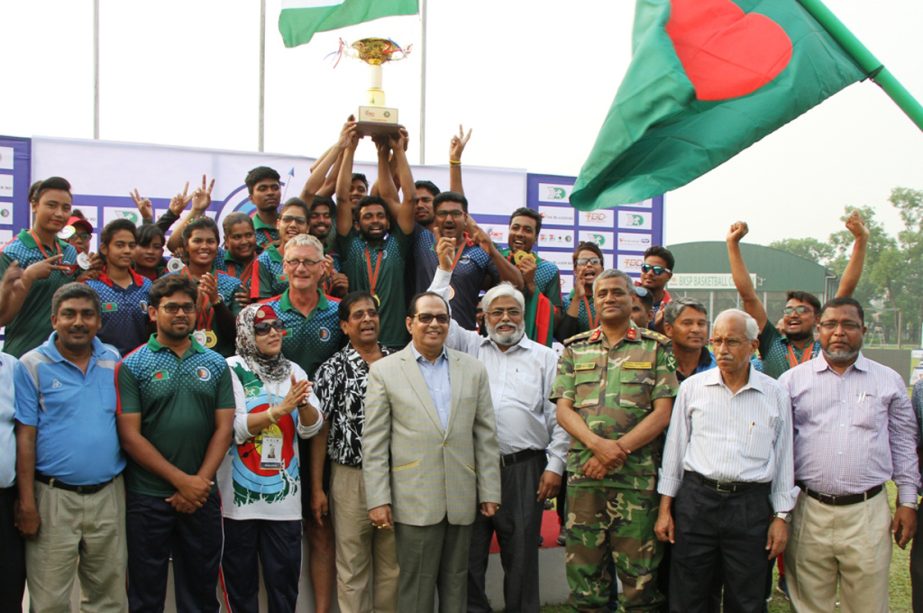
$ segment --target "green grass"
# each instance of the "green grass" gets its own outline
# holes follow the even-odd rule
[[[902,550],[894,545],[890,569],[889,596],[889,604],[891,613],[908,613],[912,612],[911,603],[911,590],[909,570],[910,543],[906,550]],[[789,603],[779,592],[774,590],[773,595],[768,607],[769,613],[790,613],[792,609]],[[540,610],[544,613],[564,613],[570,610],[563,606],[545,606]],[[893,483],[888,482],[887,488],[890,504],[893,510],[896,488]]]

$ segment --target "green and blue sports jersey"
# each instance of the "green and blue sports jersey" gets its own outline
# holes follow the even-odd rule
[[[124,288],[114,283],[104,271],[97,279],[86,280],[86,284],[96,292],[100,300],[102,325],[96,335],[100,340],[116,347],[122,355],[126,355],[145,342],[149,336],[149,323],[148,302],[149,292],[152,284],[150,280],[132,271],[131,275],[132,281],[128,287]]]
[[[316,368],[341,348],[345,339],[339,326],[338,309],[339,301],[318,291],[318,302],[313,311],[306,317],[292,305],[289,296],[289,290],[285,290],[280,296],[263,302],[271,306],[285,326],[285,336],[283,340],[283,354],[290,360],[302,367],[311,379]]]
[[[283,256],[274,245],[270,245],[259,255],[257,259],[259,286],[259,292],[258,294],[260,298],[269,298],[281,295],[288,287],[288,279],[283,268]]]

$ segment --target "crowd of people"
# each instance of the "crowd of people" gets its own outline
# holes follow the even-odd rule
[[[887,611],[892,540],[905,548],[917,528],[923,387],[914,388],[912,404],[900,375],[863,355],[864,307],[850,297],[861,275],[869,234],[857,214],[845,222],[856,243],[835,297],[824,304],[808,292],[791,291],[777,324],[759,300],[739,248],[748,226],[735,222],[727,234],[728,257],[742,307],[710,315],[702,303],[667,290],[677,262],[664,246],[647,249],[639,280],[605,266],[598,244],[581,242],[573,252],[574,289],[563,296],[559,269],[534,251],[542,216],[523,206],[510,215],[507,248],[497,247],[469,214],[462,181],[462,156],[471,131],[451,138],[449,191],[413,177],[405,152],[408,133],[373,137],[379,171],[373,184],[352,169],[361,135],[351,118],[337,140],[316,162],[300,196],[281,202],[280,175],[269,167],[254,168],[244,179],[256,214],[230,213],[219,227],[207,214],[215,181],[183,188],[159,219],[138,189],[131,194],[145,223],[113,220],[100,231],[98,253],[88,253],[93,226],[73,209],[70,182],[57,176],[36,182],[29,193],[34,222],[4,247],[0,261],[0,322],[6,333],[0,371],[0,611],[20,610],[26,583],[35,612],[68,611],[76,579],[87,611],[162,611],[171,560],[177,611],[217,611],[219,594],[229,611],[259,611],[261,576],[270,612],[296,610],[305,535],[314,611],[371,612],[492,611],[484,585],[491,539],[499,542],[505,611],[537,612],[542,604],[538,555],[544,511],[554,500],[561,522],[570,607],[580,611],[764,611],[778,562],[782,586],[797,611]],[[923,548],[914,547],[911,568],[915,607],[923,607]],[[890,479],[898,488],[893,515],[883,485]]]

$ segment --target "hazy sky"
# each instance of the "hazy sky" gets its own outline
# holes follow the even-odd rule
[[[628,0],[427,1],[426,164],[445,164],[449,138],[460,122],[475,129],[464,163],[575,176],[587,156],[630,58],[630,37],[634,4]],[[753,243],[798,236],[824,237],[839,227],[838,217],[846,204],[876,205],[893,230],[897,220],[886,200],[892,186],[923,188],[923,135],[872,82],[853,85],[707,175],[667,195],[665,243],[721,239],[732,220],[749,220]],[[101,0],[101,139],[252,151],[257,150],[259,18],[259,0]],[[384,83],[389,106],[399,107],[401,120],[412,132],[411,162],[420,162],[421,20],[417,17],[393,17],[318,36],[307,46],[285,50],[276,26],[280,0],[267,0],[265,151],[315,157],[334,141],[343,118],[360,104],[367,85],[367,66],[345,57],[335,70],[329,57],[341,38],[349,42],[368,36],[384,36],[414,47],[408,59],[385,66]],[[91,0],[5,0],[0,3],[0,55],[5,78],[0,103],[0,135],[93,138],[92,5]],[[827,4],[918,99],[923,99],[923,2],[919,0],[827,0]],[[372,159],[370,147],[360,150],[359,158]]]

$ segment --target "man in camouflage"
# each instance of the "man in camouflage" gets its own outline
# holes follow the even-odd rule
[[[661,460],[663,441],[661,435],[668,424],[677,387],[674,359],[664,339],[636,326],[630,319],[632,304],[632,281],[625,273],[607,269],[593,283],[593,296],[600,327],[567,339],[550,399],[557,402],[557,420],[572,436],[567,465],[568,473],[566,537],[566,574],[571,593],[569,603],[577,611],[606,611],[613,579],[609,569],[610,554],[622,586],[618,610],[649,611],[659,610],[664,598],[657,588],[656,575],[662,552],[653,532],[658,506],[656,479]]]

